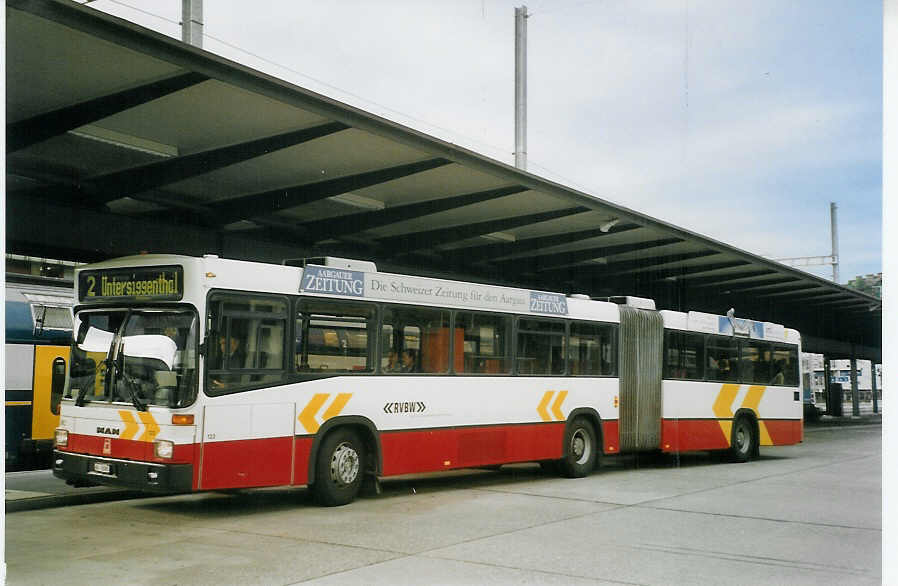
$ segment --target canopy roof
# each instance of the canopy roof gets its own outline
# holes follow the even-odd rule
[[[65,0],[8,0],[7,5],[7,251],[88,261],[138,252],[214,253],[233,258],[268,261],[330,255],[376,260],[380,269],[596,296],[628,294],[654,298],[659,308],[724,313],[733,306],[737,315],[785,324],[802,332],[806,350],[860,356],[877,359],[881,345],[881,300],[520,170],[113,17]]]

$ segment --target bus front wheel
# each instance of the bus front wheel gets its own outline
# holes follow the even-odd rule
[[[364,445],[357,433],[348,428],[340,428],[328,434],[322,442],[316,465],[316,477],[312,488],[316,501],[323,506],[338,506],[350,503],[358,494],[362,483],[365,467]]]
[[[570,478],[578,478],[587,476],[595,467],[597,456],[597,445],[595,432],[591,423],[584,418],[578,417],[567,427],[564,438],[564,452],[563,457],[559,462],[559,468],[563,475]]]

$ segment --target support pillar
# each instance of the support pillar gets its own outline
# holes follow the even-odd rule
[[[871,387],[872,395],[873,413],[879,413],[877,395],[878,390],[877,387],[875,362],[871,359],[870,363],[871,365]]]
[[[854,349],[854,345],[852,345],[852,351],[850,361],[850,379],[852,403],[852,416],[860,416],[859,401],[859,397],[857,375],[857,361]]]

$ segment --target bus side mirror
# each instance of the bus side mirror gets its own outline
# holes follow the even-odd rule
[[[65,382],[66,362],[62,357],[58,357],[52,362],[51,387],[51,411],[56,415],[60,415],[60,405],[63,394]]]

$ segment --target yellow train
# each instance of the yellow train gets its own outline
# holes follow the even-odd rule
[[[64,377],[71,345],[73,291],[71,283],[55,279],[8,275],[6,285],[5,316],[5,388],[6,410],[5,458],[6,470],[19,470],[49,468],[51,464],[53,436],[59,420],[59,397],[51,397],[51,384],[54,377]]]

